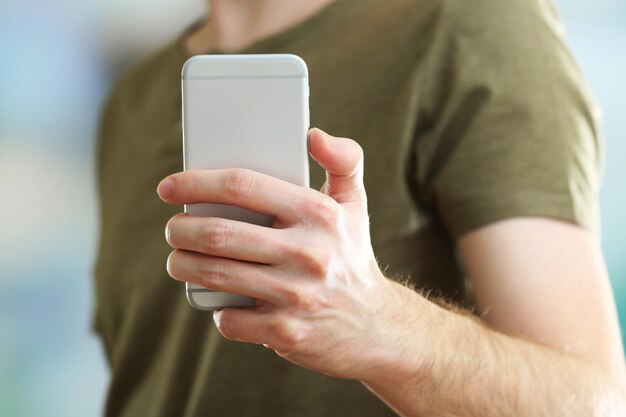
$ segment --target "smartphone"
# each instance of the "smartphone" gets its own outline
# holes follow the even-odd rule
[[[184,170],[243,168],[254,170],[305,187],[309,186],[307,135],[309,126],[308,83],[308,68],[300,57],[289,54],[272,54],[268,55],[201,55],[192,57],[185,62],[182,69],[182,113]],[[228,307],[250,307],[256,305],[256,300],[245,296],[213,291],[198,285],[186,283],[186,297],[193,307],[203,310],[212,310]],[[222,217],[271,227],[274,218],[234,206],[202,203],[186,205],[183,210],[189,215]]]

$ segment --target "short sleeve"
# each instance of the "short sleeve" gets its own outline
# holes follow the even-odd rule
[[[416,140],[417,181],[424,199],[433,206],[450,232],[457,236],[478,227],[503,219],[522,216],[545,216],[572,222],[595,232],[599,230],[597,196],[601,173],[601,145],[597,125],[598,113],[578,68],[565,44],[562,31],[552,4],[546,0],[478,0],[470,2],[449,1],[445,8],[424,80],[425,97],[420,110],[421,131]]]

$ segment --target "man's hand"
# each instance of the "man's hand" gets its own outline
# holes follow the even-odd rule
[[[276,217],[274,225],[270,228],[225,219],[194,217],[182,214],[173,217],[166,226],[167,241],[175,249],[168,258],[167,269],[172,278],[202,285],[213,290],[246,295],[260,300],[256,308],[227,308],[214,313],[214,319],[220,332],[228,339],[263,344],[294,363],[333,376],[358,379],[366,377],[384,363],[388,345],[395,344],[388,325],[397,320],[398,285],[385,278],[377,265],[370,242],[366,196],[363,184],[363,153],[359,145],[350,139],[336,138],[314,128],[309,135],[310,154],[327,171],[327,180],[320,192],[288,183],[256,172],[241,169],[189,171],[172,175],[161,182],[157,191],[163,200],[171,204],[218,203],[234,205]]]
[[[445,415],[464,416],[626,416],[626,403],[623,392],[623,369],[611,373],[604,367],[611,362],[623,368],[623,360],[598,361],[597,355],[610,349],[592,349],[569,354],[560,340],[577,339],[576,332],[561,332],[560,339],[546,346],[550,340],[531,328],[519,331],[526,339],[500,333],[502,326],[487,327],[475,318],[442,309],[411,290],[385,278],[377,265],[370,242],[366,197],[362,180],[363,160],[361,148],[350,139],[335,138],[313,129],[309,137],[311,155],[327,171],[327,180],[320,193],[247,170],[190,171],[169,176],[157,188],[162,199],[171,204],[218,203],[236,205],[277,218],[271,228],[229,220],[176,215],[166,225],[167,241],[175,248],[168,260],[168,271],[173,278],[199,284],[211,289],[250,296],[260,300],[256,308],[226,308],[213,314],[219,331],[228,339],[263,344],[294,363],[336,377],[358,379],[403,416]],[[471,242],[493,232],[488,226],[469,236],[460,244],[466,263],[478,284],[494,279],[489,288],[502,288],[507,276],[523,275],[524,265],[487,275],[484,270],[494,265],[491,254],[497,250],[481,251],[486,245]],[[478,301],[502,308],[498,317],[488,317],[491,324],[519,308],[526,298],[506,304],[510,298],[489,297],[484,285],[477,286]],[[616,326],[607,309],[600,315],[597,306],[612,301],[605,296],[602,302],[580,304],[590,308],[596,305],[594,323],[601,328]],[[550,272],[545,279],[567,279],[550,258],[551,269],[539,268],[533,274]],[[606,345],[619,343],[615,337],[607,339],[606,332],[586,333],[585,341],[597,333]],[[588,290],[578,300],[596,300]],[[590,252],[583,248],[575,257],[582,259]],[[598,283],[600,278],[585,275],[582,279]],[[526,290],[528,294],[541,289],[536,286]],[[503,249],[518,247],[508,242]],[[531,282],[526,275],[517,281]],[[539,309],[533,322],[542,316]],[[516,249],[517,257],[526,252]],[[556,240],[545,238],[546,245]]]

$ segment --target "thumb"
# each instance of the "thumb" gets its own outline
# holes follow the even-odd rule
[[[363,182],[363,150],[356,142],[350,139],[334,137],[317,128],[309,130],[309,151],[312,157],[326,172],[325,192],[339,203],[354,202],[366,202],[366,197]]]

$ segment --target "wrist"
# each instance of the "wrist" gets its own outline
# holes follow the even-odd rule
[[[376,350],[373,354],[372,366],[368,367],[368,372],[357,379],[371,389],[376,390],[388,388],[395,389],[416,383],[432,372],[434,355],[437,343],[433,343],[436,335],[436,322],[442,319],[435,317],[442,312],[434,309],[441,310],[414,291],[394,281],[388,279],[388,289],[380,326],[382,330],[376,333],[379,339]]]

